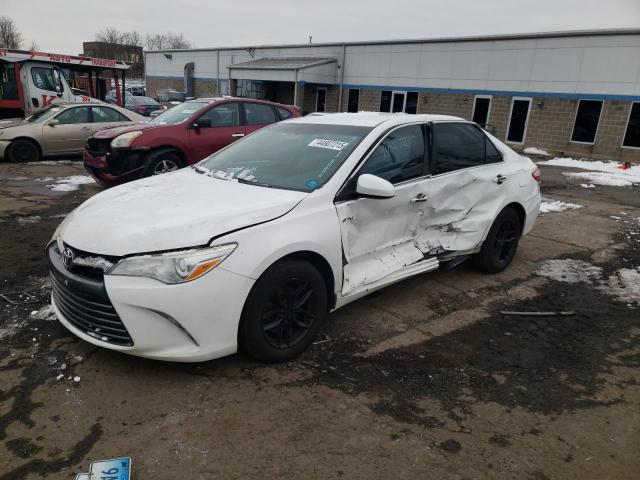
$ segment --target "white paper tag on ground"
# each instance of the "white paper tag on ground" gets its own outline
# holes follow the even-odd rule
[[[324,139],[313,139],[307,146],[322,148],[330,149],[340,151],[349,143],[347,142],[343,142],[334,140]]]

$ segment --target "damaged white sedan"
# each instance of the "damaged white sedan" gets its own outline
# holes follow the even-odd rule
[[[285,361],[301,353],[312,341],[327,313],[375,290],[408,277],[437,269],[440,265],[471,258],[480,269],[491,274],[505,269],[514,257],[520,238],[532,229],[540,207],[539,172],[535,165],[477,126],[461,119],[446,116],[360,113],[313,116],[282,122],[254,133],[189,168],[116,187],[94,196],[69,215],[57,230],[47,249],[53,287],[53,307],[60,321],[77,336],[97,345],[144,357],[176,361],[203,361],[236,352],[239,346],[263,361]]]

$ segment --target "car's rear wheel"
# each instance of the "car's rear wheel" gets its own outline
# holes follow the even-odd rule
[[[151,153],[146,163],[144,174],[145,177],[154,175],[158,175],[175,171],[185,166],[184,162],[177,152],[170,150],[160,150]]]
[[[504,270],[511,262],[515,256],[522,231],[522,227],[520,218],[517,212],[511,207],[504,208],[494,221],[480,251],[474,258],[474,263],[477,268],[486,273],[498,273]]]
[[[7,156],[10,161],[18,163],[38,161],[40,159],[41,155],[40,149],[36,143],[27,139],[19,139],[12,141],[8,147]]]
[[[241,346],[256,359],[269,362],[281,362],[290,360],[301,354],[312,342],[327,314],[327,295],[326,286],[322,276],[315,267],[305,261],[297,260],[285,260],[270,267],[256,282],[246,302],[240,325],[240,338]]]

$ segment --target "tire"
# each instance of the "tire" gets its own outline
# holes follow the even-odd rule
[[[486,273],[498,273],[507,268],[514,258],[522,231],[522,227],[520,218],[516,211],[510,207],[505,207],[495,219],[479,253],[473,257],[474,264],[478,269]]]
[[[180,155],[176,151],[170,150],[159,150],[150,153],[149,157],[146,162],[143,174],[144,177],[166,173],[177,170],[184,167],[185,165]]]
[[[328,313],[327,302],[327,289],[323,278],[316,268],[302,260],[286,260],[274,264],[257,280],[246,301],[241,320],[239,335],[240,345],[245,351],[258,360],[272,363],[289,361],[302,353],[312,342]]]
[[[12,141],[8,147],[7,158],[12,162],[17,163],[32,162],[40,160],[41,156],[41,152],[39,146],[34,141],[27,139],[19,139]]]

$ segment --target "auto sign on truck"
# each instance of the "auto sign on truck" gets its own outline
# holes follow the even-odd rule
[[[107,70],[115,76],[121,75],[121,82],[116,81],[118,104],[123,105],[119,87],[121,83],[124,90],[125,74],[130,65],[125,62],[112,59],[78,56],[54,53],[17,50],[0,48],[0,118],[22,117],[38,112],[55,103],[66,102],[90,102],[94,99],[102,100],[108,90],[98,80],[100,72]],[[78,95],[73,92],[74,82],[80,74],[88,80],[89,95]]]

